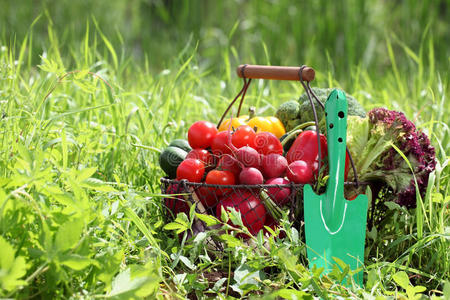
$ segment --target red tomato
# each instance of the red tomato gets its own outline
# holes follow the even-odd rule
[[[214,189],[211,189],[207,187],[199,187],[195,192],[200,201],[205,207],[206,209],[210,209],[215,206],[218,202],[219,200],[219,196],[217,195],[216,194]],[[209,211],[208,211],[208,213],[214,213]]]
[[[264,155],[273,154],[277,154],[282,155],[283,153],[283,147],[281,143],[277,137],[273,134],[269,132],[260,132],[256,134],[255,141],[255,149],[260,153]]]
[[[169,209],[171,213],[175,216],[179,213],[183,212],[187,214],[188,214],[189,210],[189,206],[188,204],[182,196],[175,196],[172,198],[165,198],[165,206]],[[180,194],[185,193],[181,190],[179,191],[177,183],[173,185],[169,185],[165,193],[169,195],[174,194]]]
[[[232,137],[232,144],[237,147],[235,148],[240,148],[244,146],[249,146],[253,148],[255,148],[255,142],[256,134],[255,132],[250,126],[246,125],[240,125],[233,134]]]
[[[210,147],[212,142],[218,131],[216,127],[213,123],[206,121],[197,121],[191,125],[188,131],[188,141],[190,145],[193,149],[200,148],[206,149],[206,148]]]
[[[233,173],[236,179],[238,178],[241,171],[241,168],[237,159],[232,156],[228,154],[224,154],[219,160],[218,165],[217,163],[217,168],[222,170],[229,171]]]
[[[234,185],[235,183],[235,178],[233,173],[229,171],[213,170],[207,174],[205,182],[208,184],[227,185]],[[221,196],[230,191],[230,189],[224,188],[212,188],[215,192],[217,196]]]
[[[230,136],[231,132],[229,131],[222,131],[218,133],[217,134],[212,141],[211,146],[212,151],[214,155],[219,156],[225,154],[230,154],[232,153],[231,148],[229,145]]]
[[[190,182],[201,182],[203,176],[205,171],[205,166],[200,160],[196,159],[189,158],[181,162],[177,169],[177,180],[187,179]]]
[[[292,162],[288,167],[287,176],[290,181],[299,184],[304,184],[311,183],[313,179],[313,171],[311,166],[304,161],[300,160],[299,160]]]
[[[216,209],[216,214],[218,218],[221,218],[221,208],[233,207],[241,213],[243,223],[248,229],[251,234],[255,235],[263,228],[266,216],[266,210],[263,204],[259,198],[255,196],[249,191],[241,191],[243,192],[234,193],[227,197],[221,199]]]
[[[214,165],[214,158],[208,150],[202,149],[193,149],[187,154],[186,159],[192,158],[193,159],[197,159],[201,161],[201,162],[205,164],[205,166],[209,166]]]

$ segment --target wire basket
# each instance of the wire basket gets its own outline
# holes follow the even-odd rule
[[[288,219],[295,227],[300,228],[303,218],[303,184],[270,184],[248,185],[216,185],[175,180],[161,177],[161,190],[163,194],[172,195],[164,199],[168,220],[172,219],[179,213],[185,213],[189,215],[190,206],[195,203],[197,213],[210,215],[220,219],[222,208],[233,207],[240,212],[243,224],[253,236],[263,230],[264,234],[268,234],[266,226],[274,231],[279,224],[280,208],[288,212]],[[241,97],[236,117],[239,116],[246,92],[253,78],[284,80],[296,80],[301,83],[308,97],[314,113],[318,142],[318,171],[315,177],[320,178],[324,159],[321,155],[320,134],[317,115],[313,101],[317,101],[323,110],[324,106],[311,89],[310,83],[314,78],[314,69],[305,66],[299,67],[281,67],[240,65],[237,70],[238,76],[243,78],[243,87],[224,112],[217,126],[218,128],[227,114],[239,97]],[[196,219],[193,225],[193,235],[211,229],[201,220]],[[352,185],[356,186],[365,184],[358,181],[356,171],[350,153],[347,149],[355,178],[353,182],[345,182],[346,186]],[[222,249],[221,243],[216,241],[209,242],[217,249]],[[279,238],[283,238],[284,234],[280,232]],[[245,239],[245,235],[239,235]]]

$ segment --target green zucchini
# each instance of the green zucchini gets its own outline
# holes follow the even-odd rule
[[[169,145],[169,146],[176,147],[182,149],[187,152],[190,152],[192,149],[189,144],[187,140],[181,139],[174,139]]]
[[[178,166],[186,157],[188,153],[184,150],[180,148],[172,146],[169,146],[162,152],[159,158],[159,162],[162,169],[168,176],[172,179],[176,177],[176,171]]]

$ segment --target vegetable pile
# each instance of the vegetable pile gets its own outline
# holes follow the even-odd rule
[[[181,191],[190,194],[195,203],[220,219],[223,212],[233,208],[241,214],[242,223],[253,236],[266,226],[276,228],[281,212],[298,195],[293,185],[312,183],[319,189],[325,185],[327,177],[327,137],[321,133],[318,139],[311,107],[307,96],[302,95],[298,101],[288,101],[280,106],[275,117],[260,117],[244,116],[226,120],[217,128],[213,123],[206,121],[197,121],[190,126],[186,140],[173,140],[161,154],[160,165],[170,179],[179,181],[166,187],[165,193],[174,195],[165,199],[165,205],[173,215],[189,212],[190,204],[180,192],[180,182],[205,183],[197,188]],[[355,98],[348,96],[349,109],[347,143],[360,182],[366,185],[346,187],[346,198],[350,200],[364,191],[367,184],[378,193],[383,190],[384,201],[395,201],[406,208],[416,207],[416,185],[420,195],[424,193],[430,172],[435,168],[434,149],[425,133],[419,131],[402,113],[380,108],[373,109],[367,115]],[[324,132],[325,116],[320,106],[316,102],[320,132]],[[347,153],[345,168],[345,178],[356,178]],[[313,89],[320,101],[325,102],[331,89]],[[320,156],[323,162],[319,173],[319,153],[318,140],[320,140]]]

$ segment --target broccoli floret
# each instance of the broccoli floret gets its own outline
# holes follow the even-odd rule
[[[293,100],[291,100],[280,105],[280,106],[276,112],[276,117],[282,122],[285,127],[286,131],[289,131],[299,124],[301,124],[299,118],[300,106],[298,102]]]
[[[298,125],[309,121],[314,121],[314,116],[312,107],[306,93],[303,93],[298,100],[300,113]],[[348,115],[352,115],[357,116],[364,117],[366,116],[366,112],[355,98],[350,95],[346,94],[348,105]],[[332,88],[312,88],[313,91],[317,96],[322,103],[325,104],[329,94],[332,90]],[[319,123],[321,131],[325,129],[325,120],[324,111],[313,97],[313,102],[315,106]]]

